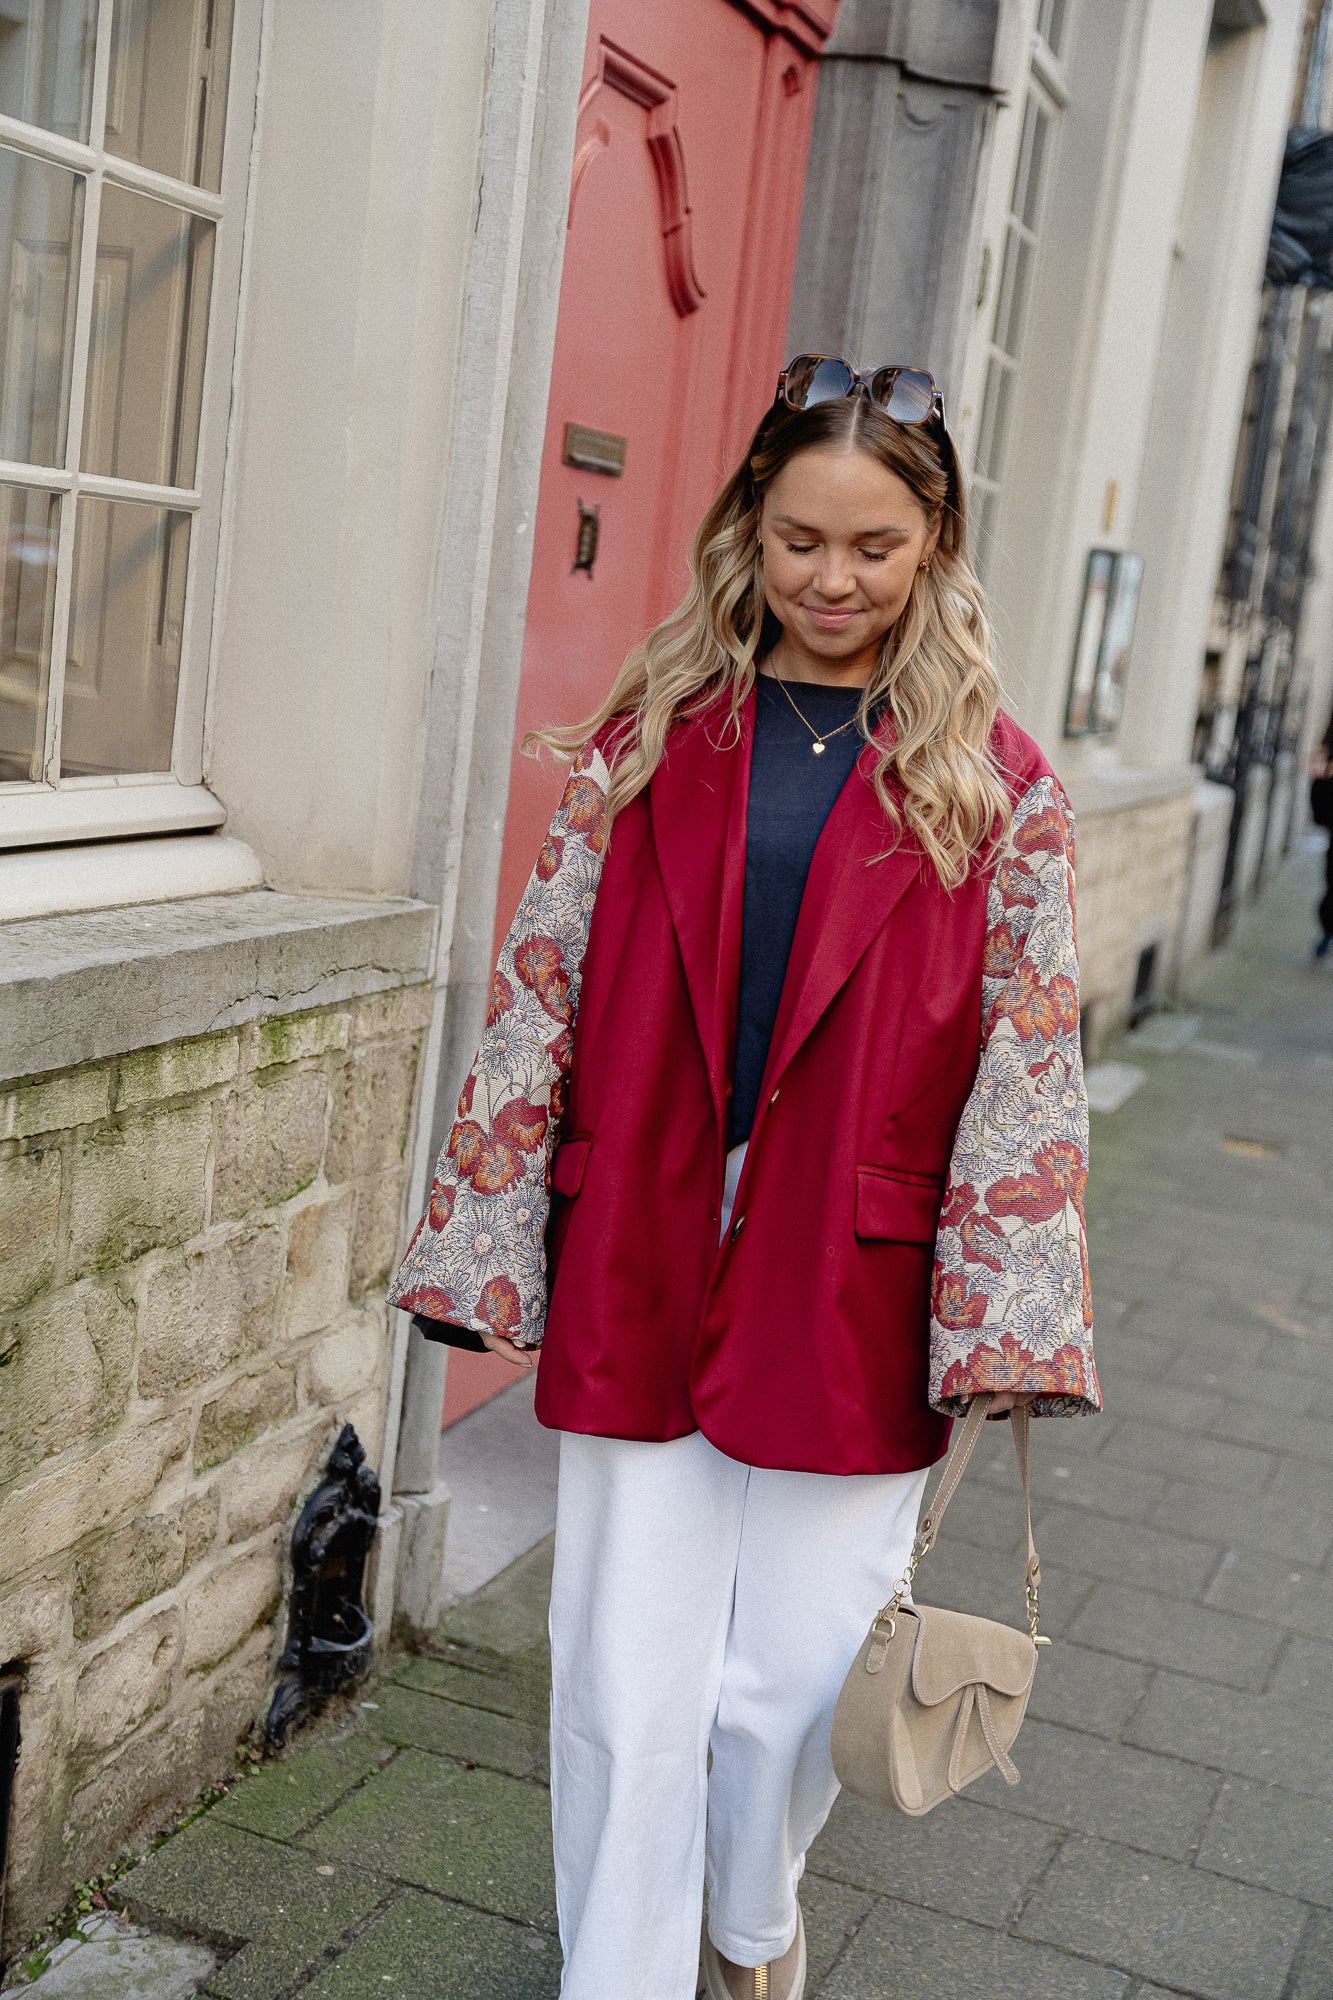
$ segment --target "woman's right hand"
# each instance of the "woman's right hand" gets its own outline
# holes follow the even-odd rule
[[[540,1356],[540,1348],[521,1347],[512,1341],[489,1330],[481,1330],[481,1337],[487,1349],[517,1367],[530,1371],[537,1367]]]

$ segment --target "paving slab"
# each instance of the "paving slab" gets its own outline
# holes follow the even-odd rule
[[[525,1694],[521,1683],[508,1668],[497,1669],[496,1663],[481,1655],[464,1656],[457,1649],[452,1657],[439,1658],[424,1654],[404,1653],[390,1665],[387,1678],[395,1684],[498,1713],[517,1716],[525,1713]]]
[[[1285,1628],[1314,1637],[1333,1640],[1333,1583],[1308,1565],[1285,1565],[1250,1551],[1232,1551],[1226,1556],[1206,1594],[1209,1605],[1240,1614],[1237,1625],[1262,1618],[1271,1630]]]
[[[1234,1617],[1185,1601],[1113,1584],[1098,1584],[1072,1623],[1069,1636],[1092,1647],[1242,1688],[1262,1689],[1276,1660],[1284,1635],[1278,1626],[1250,1618]]]
[[[393,1754],[390,1747],[360,1732],[308,1747],[297,1744],[293,1754],[253,1772],[224,1797],[213,1810],[217,1820],[278,1840],[291,1839],[336,1803]]]
[[[989,1774],[973,1787],[973,1797],[1000,1809],[1180,1860],[1191,1858],[1218,1793],[1220,1780],[1214,1773],[1070,1729],[1034,1721],[1024,1728],[1013,1752],[1022,1778],[1018,1786],[1008,1787],[997,1773]]]
[[[1154,1859],[1108,1843],[1074,1837],[1067,1842],[1029,1902],[1017,1927],[1022,1936],[1070,1948],[1084,1957],[1184,1988],[1209,2000],[1280,2000],[1307,1913],[1299,1902],[1169,1861]]]
[[[556,2000],[561,1975],[558,1943],[547,1934],[409,1890],[376,1917],[339,1958],[301,1990],[300,2000]]]
[[[813,1993],[819,1990],[875,1905],[870,1895],[847,1885],[807,1874],[801,1883],[800,1894],[806,1932],[808,1989]]]
[[[1057,1551],[1062,1569],[1077,1568],[1088,1576],[1141,1586],[1174,1597],[1200,1598],[1218,1567],[1221,1552],[1217,1538],[1194,1526],[1178,1525],[1169,1519],[1165,1498],[1158,1508],[1162,1526],[1113,1521],[1067,1506],[1042,1509],[1033,1525],[1038,1548]]]
[[[27,1988],[37,2000],[192,2000],[218,1963],[217,1953],[204,1946],[148,1932],[110,1917],[97,1917],[80,1925],[80,1933],[60,1947],[48,1970]]]
[[[1275,1686],[1262,1695],[1221,1687],[1186,1675],[1159,1673],[1124,1733],[1128,1741],[1181,1759],[1333,1800],[1333,1731],[1314,1721],[1308,1709],[1278,1698]]]
[[[1107,1456],[1117,1463],[1155,1473],[1165,1470],[1176,1476],[1241,1494],[1257,1495],[1269,1485],[1278,1465],[1273,1453],[1169,1427],[1132,1418],[1121,1423],[1107,1448]]]
[[[411,1745],[464,1763],[525,1778],[545,1778],[548,1765],[546,1732],[523,1720],[389,1683],[380,1687],[373,1725],[378,1735],[398,1745]]]
[[[503,1916],[552,1928],[555,1920],[554,1885],[550,1849],[549,1799],[544,1790],[492,1771],[464,1769],[417,1749],[407,1748],[304,1837],[319,1861],[347,1863],[373,1856],[376,1869],[395,1880],[434,1891]]]
[[[215,1814],[205,1815],[151,1854],[117,1884],[113,1898],[129,1910],[132,1919],[234,1948],[205,1988],[220,2000],[276,2000],[383,1901],[391,1886],[362,1866],[343,1865],[321,1872],[319,1857],[226,1824]]]
[[[1295,1635],[1288,1643],[1268,1684],[1268,1692],[1276,1700],[1327,1715],[1333,1715],[1333,1645]]]
[[[1321,1566],[1333,1548],[1333,1502],[1328,1491],[1333,1485],[1324,1467],[1316,1469],[1325,1484],[1324,1497],[1314,1506],[1278,1488],[1277,1481],[1261,1496],[1238,1495],[1179,1481],[1169,1487],[1150,1518],[1179,1535],[1213,1542],[1212,1567],[1217,1567],[1217,1547],[1265,1551]],[[1156,1589],[1173,1587],[1155,1583]]]
[[[1327,1801],[1234,1777],[1225,1781],[1198,1851],[1198,1866],[1303,1899],[1307,1902],[1333,1909],[1333,1814]],[[1330,1991],[1333,1987],[1333,1969],[1330,1965]]]
[[[1308,1923],[1299,1948],[1285,2000],[1326,2000],[1333,1987],[1333,1919],[1327,1913],[1319,1912]]]
[[[1045,1947],[901,1903],[880,1903],[819,1992],[819,2000],[1122,2000],[1131,1984],[1124,1974]]]
[[[843,1793],[808,1856],[808,1872],[868,1891],[999,1926],[1008,1925],[1020,1906],[1025,1886],[1039,1875],[1059,1846],[1059,1834],[1035,1821],[1025,1821],[968,1799],[950,1800],[922,1819],[892,1815]]]
[[[1096,1652],[1065,1640],[1044,1650],[1036,1672],[1028,1716],[1118,1739],[1144,1698],[1153,1672],[1147,1665]]]

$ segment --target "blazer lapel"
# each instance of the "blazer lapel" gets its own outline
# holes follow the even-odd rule
[[[753,692],[741,711],[739,742],[731,739],[728,701],[720,701],[673,735],[649,787],[654,841],[720,1124],[725,1114],[725,1095],[735,1032],[744,890],[746,823],[754,712]]]
[[[900,838],[887,821],[871,781],[876,753],[868,744],[834,804],[816,846],[804,892],[761,1091],[761,1105],[905,893],[920,876],[924,858],[910,838]]]

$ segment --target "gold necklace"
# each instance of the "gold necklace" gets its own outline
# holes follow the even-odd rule
[[[813,739],[811,747],[812,753],[817,756],[824,754],[827,742],[844,731],[853,727],[859,719],[859,715],[855,715],[847,722],[821,735],[814,728],[795,701],[782,677],[774,669],[772,676],[782,689],[794,711],[810,733]]]

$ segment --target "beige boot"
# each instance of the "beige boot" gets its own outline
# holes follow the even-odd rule
[[[719,1953],[705,1930],[702,1949],[703,1993],[707,2000],[803,2000],[806,1978],[806,1951],[803,1918],[798,1905],[798,1924],[795,1940],[783,1957],[757,1968],[735,1967]]]

